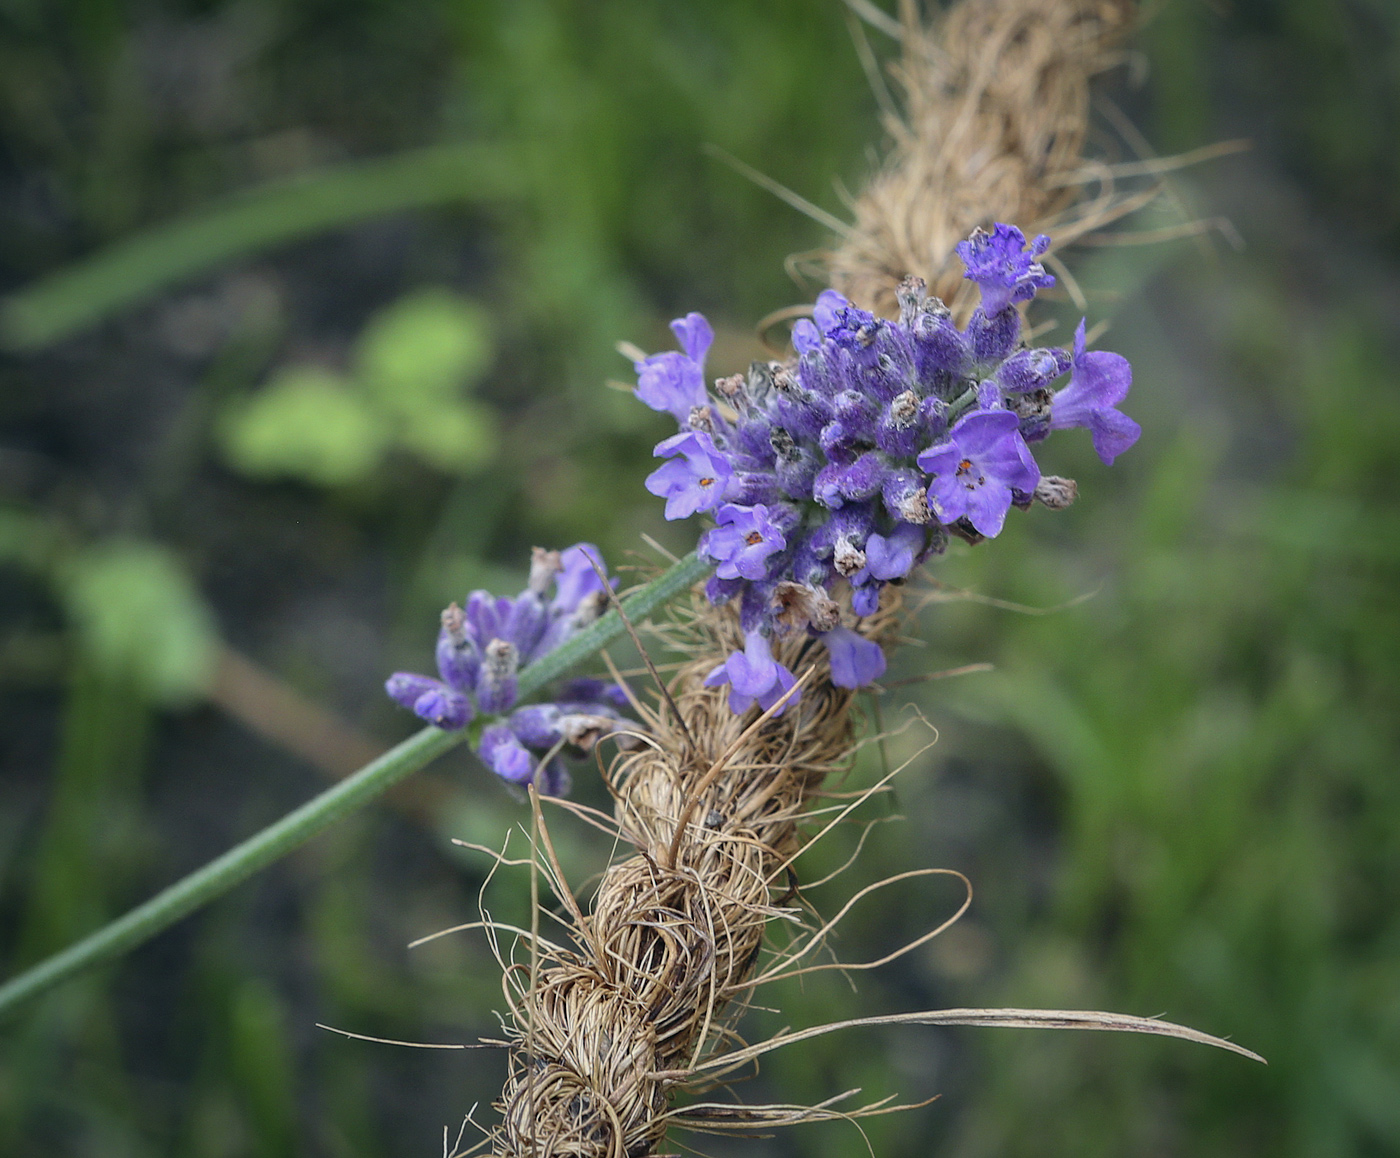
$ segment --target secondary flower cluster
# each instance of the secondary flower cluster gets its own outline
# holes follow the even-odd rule
[[[587,753],[601,736],[629,725],[617,712],[628,703],[620,686],[587,679],[565,682],[556,701],[516,707],[519,668],[549,653],[582,628],[595,621],[608,604],[601,557],[593,544],[579,543],[559,553],[535,548],[526,590],[512,600],[480,590],[470,593],[463,608],[454,603],[443,611],[435,654],[440,679],[403,671],[393,674],[385,685],[390,698],[428,722],[446,730],[461,730],[478,717],[496,717],[482,728],[474,749],[495,773],[513,784],[534,781],[543,793],[562,796],[568,790],[569,776],[558,754],[567,747]]]
[[[811,320],[798,321],[792,334],[796,357],[781,363],[753,363],[748,374],[719,380],[707,391],[703,365],[714,334],[697,312],[671,323],[681,348],[638,361],[636,396],[653,409],[671,413],[681,430],[654,449],[666,462],[646,479],[647,489],[665,500],[668,520],[709,512],[717,524],[700,538],[699,551],[718,565],[705,591],[714,605],[737,599],[747,646],[710,673],[709,685],[730,684],[730,709],[769,708],[792,687],[794,675],[772,658],[771,637],[800,629],[820,637],[829,649],[833,683],[852,688],[875,681],[886,667],[881,648],[843,625],[832,591],[844,579],[857,617],[875,612],[881,590],[945,547],[950,532],[973,542],[999,534],[1011,506],[1067,506],[1076,493],[1073,481],[1042,475],[1029,447],[1057,429],[1087,426],[1099,456],[1108,464],[1136,441],[1141,428],[1116,408],[1131,386],[1131,368],[1120,354],[1087,351],[1082,320],[1071,348],[1029,348],[1022,342],[1019,304],[1054,282],[1037,259],[1050,244],[1043,234],[1027,245],[1021,230],[999,223],[991,233],[979,230],[956,248],[982,299],[965,328],[956,327],[945,305],[911,277],[899,288],[900,319],[880,319],[829,290],[819,295]]]

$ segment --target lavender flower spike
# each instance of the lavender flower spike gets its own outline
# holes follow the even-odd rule
[[[852,689],[870,684],[886,671],[886,659],[879,645],[844,627],[838,627],[819,636],[829,651],[832,685]]]
[[[646,478],[645,485],[650,493],[666,499],[665,517],[669,520],[685,518],[698,511],[714,510],[723,500],[726,488],[733,476],[733,469],[728,459],[718,449],[708,434],[687,431],[664,440],[656,446],[654,453],[656,457],[668,457],[668,461]]]
[[[733,652],[725,662],[711,671],[704,681],[705,686],[712,687],[726,683],[730,684],[729,707],[736,715],[741,714],[756,702],[766,712],[796,683],[793,673],[773,658],[768,640],[757,630],[746,634],[746,646],[743,652]],[[785,703],[778,716],[801,697],[799,692]]]
[[[728,684],[734,711],[773,704],[792,678],[774,663],[769,641],[798,632],[826,639],[835,683],[860,687],[884,669],[881,648],[840,627],[842,606],[857,620],[878,613],[885,589],[946,548],[950,531],[970,541],[999,535],[1012,506],[1062,508],[1074,497],[1072,483],[1043,479],[1029,446],[1065,426],[1088,426],[1106,463],[1138,438],[1138,425],[1115,409],[1132,379],[1126,362],[1116,355],[1086,352],[1082,324],[1072,349],[1027,347],[1017,306],[1055,282],[1040,261],[1052,245],[1047,235],[1026,236],[1012,224],[977,230],[956,248],[982,299],[963,327],[918,277],[900,284],[898,320],[879,317],[827,289],[792,330],[793,357],[751,364],[748,374],[720,379],[708,394],[699,375],[712,335],[707,323],[694,313],[672,324],[682,351],[639,362],[638,396],[675,416],[681,432],[655,447],[664,462],[647,480],[647,489],[665,499],[668,520],[711,511],[717,525],[701,534],[698,555],[717,564],[704,592],[711,605],[735,604],[746,645],[708,675],[708,685]],[[1056,395],[1054,385],[1068,374],[1070,383]]]
[[[1085,322],[1082,318],[1075,333],[1070,385],[1055,395],[1051,408],[1050,430],[1078,427],[1089,427],[1095,451],[1106,465],[1111,465],[1115,458],[1133,445],[1142,433],[1139,424],[1115,408],[1129,392],[1132,379],[1131,366],[1123,356],[1105,351],[1085,351]]]
[[[721,578],[758,580],[766,577],[768,557],[784,548],[786,542],[783,533],[769,518],[767,506],[760,504],[752,508],[725,503],[718,510],[717,517],[719,525],[704,536],[699,545],[700,553],[718,562],[716,572]]]
[[[929,505],[940,522],[948,525],[965,516],[978,533],[991,538],[1000,532],[1016,491],[1030,495],[1039,481],[1040,472],[1018,429],[1019,418],[1009,410],[976,410],[964,417],[950,430],[948,440],[922,452],[917,459],[918,465],[932,477],[928,490]]]
[[[1036,259],[1048,249],[1051,239],[1045,234],[1036,235],[1027,250],[1023,233],[1015,226],[997,223],[991,233],[977,228],[967,240],[957,244],[956,251],[966,267],[965,277],[977,282],[981,291],[983,312],[989,319],[1011,305],[1032,298],[1037,289],[1055,285],[1055,280]]]

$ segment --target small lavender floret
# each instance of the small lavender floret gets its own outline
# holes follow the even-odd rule
[[[1037,235],[1027,248],[1023,232],[1012,225],[996,224],[991,233],[978,229],[965,241],[956,245],[956,251],[967,267],[965,277],[976,282],[982,292],[982,308],[988,316],[996,315],[1012,304],[1031,299],[1038,289],[1054,286],[1055,280],[1036,259],[1048,249],[1051,239],[1045,234]]]
[[[484,714],[499,714],[508,710],[515,704],[519,661],[519,651],[514,644],[507,640],[496,638],[487,645],[480,670],[476,695],[478,706]]]
[[[835,290],[828,289],[820,292],[816,300],[813,312],[813,321],[823,335],[829,335],[840,326],[840,316],[850,305],[849,300]]]
[[[480,664],[480,655],[475,643],[467,632],[465,615],[455,602],[442,612],[440,629],[435,655],[437,666],[443,682],[458,692],[468,692],[474,690]]]
[[[925,536],[922,528],[900,523],[887,537],[874,532],[868,537],[865,545],[866,565],[870,576],[877,580],[886,581],[903,578],[911,571],[917,558],[925,547]]]
[[[385,688],[389,696],[402,706],[411,710],[422,720],[446,730],[460,730],[473,718],[472,708],[467,696],[448,687],[440,681],[412,673],[399,672],[392,675],[386,682]]]
[[[556,591],[550,609],[555,613],[574,613],[587,598],[604,591],[604,582],[599,577],[599,570],[606,576],[606,568],[598,548],[590,543],[578,543],[558,553],[559,570],[555,579]]]
[[[671,327],[685,353],[668,352],[652,356],[635,364],[639,379],[636,396],[654,410],[670,412],[680,423],[686,421],[692,409],[705,405],[704,360],[713,339],[712,329],[701,314],[692,313],[671,323]]]
[[[718,449],[709,435],[695,432],[683,432],[658,444],[653,454],[658,457],[668,457],[669,461],[648,476],[646,486],[651,493],[666,499],[665,517],[669,520],[684,518],[699,511],[715,510],[724,499],[726,489],[735,472],[729,461]]]
[[[537,764],[537,759],[520,741],[507,724],[495,724],[484,729],[478,744],[477,753],[490,769],[503,779],[513,783],[525,783],[533,777]]]
[[[746,646],[743,652],[733,652],[725,662],[712,670],[703,683],[708,687],[730,684],[729,708],[737,715],[747,711],[756,701],[764,712],[772,707],[796,682],[792,672],[773,658],[768,640],[759,631],[746,632]],[[780,715],[800,698],[800,691],[790,698],[775,715]]]
[[[996,383],[1002,391],[1012,394],[1023,394],[1045,388],[1071,368],[1071,358],[1064,350],[1037,348],[1017,351],[1005,360],[998,368],[995,374]]]
[[[1115,408],[1126,396],[1131,386],[1131,367],[1125,358],[1115,353],[1085,350],[1085,322],[1082,318],[1075,334],[1070,385],[1054,396],[1049,426],[1051,430],[1087,426],[1090,430],[1095,451],[1106,465],[1111,465],[1115,458],[1133,445],[1142,432],[1139,424]]]
[[[919,454],[918,465],[931,476],[927,500],[936,517],[946,525],[965,517],[982,536],[993,537],[1000,532],[1013,499],[1013,491],[1032,493],[1039,479],[1039,470],[1019,432],[1017,415],[1007,410],[977,410],[964,417],[952,429],[947,440]]]
[[[770,519],[768,506],[760,504],[749,508],[725,503],[717,512],[718,526],[702,537],[699,547],[701,553],[717,562],[716,574],[722,579],[762,579],[767,575],[767,558],[786,547],[786,540],[780,528]]]
[[[879,645],[847,628],[839,627],[819,636],[829,651],[832,683],[836,686],[851,689],[867,685],[880,677],[886,669],[886,659]]]

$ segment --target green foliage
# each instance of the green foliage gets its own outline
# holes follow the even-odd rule
[[[85,549],[71,559],[66,570],[65,595],[82,646],[96,669],[117,681],[129,681],[152,702],[181,705],[199,697],[207,687],[212,671],[217,636],[209,611],[181,565],[167,550],[148,543],[116,541]]]
[[[486,370],[492,353],[486,317],[476,306],[445,292],[429,290],[403,299],[372,319],[357,345],[353,373],[347,377],[320,367],[294,364],[278,370],[258,394],[231,402],[222,416],[220,432],[228,458],[237,469],[256,477],[292,477],[331,488],[363,481],[376,471],[388,450],[398,447],[443,472],[468,473],[483,467],[495,454],[497,437],[494,411],[459,394]]]
[[[293,366],[276,373],[260,393],[230,408],[223,417],[222,436],[231,464],[250,475],[267,477],[292,476],[330,487],[362,480],[379,465],[385,448],[385,434],[372,409],[336,373],[315,367]]]
[[[32,349],[44,346],[229,263],[253,256],[304,237],[349,226],[387,213],[466,201],[495,200],[510,197],[518,182],[504,150],[474,144],[437,146],[384,159],[274,181],[243,192],[185,219],[133,236],[10,297],[0,307],[0,343],[11,349]]]
[[[367,398],[377,404],[396,426],[396,436],[403,446],[429,464],[445,471],[471,471],[489,462],[495,451],[496,437],[493,413],[483,404],[460,398],[460,388],[476,381],[487,370],[493,353],[488,318],[480,308],[445,292],[429,290],[404,299],[374,317],[358,343],[356,376]]]

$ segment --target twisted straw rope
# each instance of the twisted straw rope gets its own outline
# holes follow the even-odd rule
[[[962,0],[930,29],[905,14],[902,58],[893,71],[904,98],[904,112],[883,117],[892,142],[884,164],[855,202],[853,230],[825,263],[832,286],[857,303],[886,314],[896,310],[894,290],[905,275],[923,276],[932,293],[951,303],[966,284],[952,248],[975,228],[997,221],[1019,224],[1027,233],[1049,232],[1059,246],[1116,218],[1123,203],[1115,199],[1091,204],[1089,215],[1067,214],[1083,197],[1084,148],[1089,126],[1089,80],[1120,59],[1116,46],[1133,24],[1134,0]]]
[[[506,972],[510,1061],[491,1149],[502,1158],[639,1158],[653,1153],[665,1136],[670,1096],[731,1033],[748,995],[768,920],[780,911],[809,796],[829,774],[848,765],[852,748],[851,693],[831,686],[824,649],[801,637],[781,643],[778,659],[806,679],[801,700],[780,717],[754,725],[728,711],[725,689],[703,688],[704,676],[743,642],[732,612],[696,603],[679,643],[693,658],[669,685],[685,725],[662,716],[643,751],[618,756],[608,773],[618,829],[637,852],[606,870],[587,915],[568,897],[575,921],[573,949],[537,944],[538,962],[526,981],[519,965]],[[910,272],[925,277],[932,291],[952,302],[964,284],[951,259],[954,245],[980,223],[1014,221],[1031,231],[1056,228],[1059,244],[1120,215],[1122,202],[1103,200],[1078,216],[1090,77],[1107,66],[1135,8],[1131,0],[962,0],[935,29],[924,28],[905,3],[903,58],[896,75],[905,95],[905,116],[887,119],[894,148],[855,205],[855,227],[827,260],[831,284],[859,304],[891,311],[895,287]],[[892,608],[860,625],[873,638],[892,635]]]
[[[768,920],[780,910],[786,867],[801,845],[799,826],[811,790],[849,761],[853,731],[850,692],[831,686],[824,648],[805,638],[784,642],[777,658],[805,677],[803,696],[779,717],[759,722],[730,712],[724,688],[705,688],[702,682],[717,660],[743,644],[734,613],[697,605],[682,646],[700,657],[682,667],[670,688],[686,727],[663,720],[653,732],[654,746],[618,755],[608,773],[619,831],[638,851],[605,871],[589,913],[576,923],[574,950],[543,948],[535,984],[508,987],[513,1022],[510,1073],[498,1108],[503,1118],[493,1140],[497,1155],[622,1156],[649,1155],[664,1136],[669,1095],[714,1046],[730,1038],[733,1019],[742,1011]],[[869,633],[887,634],[895,618],[892,609],[864,622]]]

